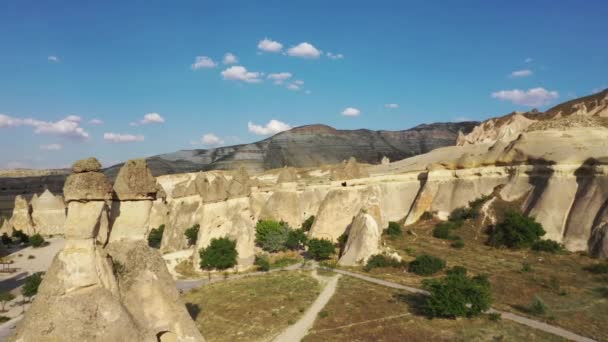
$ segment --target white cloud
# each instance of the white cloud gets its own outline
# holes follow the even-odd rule
[[[60,61],[59,57],[52,55],[51,55],[47,57],[47,59],[49,62],[58,63]]]
[[[210,58],[211,57],[203,56],[197,56],[194,63],[191,66],[192,69],[195,70],[206,68],[213,68],[217,66],[217,63]]]
[[[103,121],[99,119],[95,118],[89,121],[89,124],[94,125],[99,125],[103,124]]]
[[[297,91],[301,89],[301,87],[304,83],[304,81],[300,80],[294,80],[294,81],[287,85],[287,89]]]
[[[81,117],[80,117],[76,115],[70,115],[66,117],[65,120],[69,121],[78,122],[78,123],[82,121]]]
[[[281,84],[288,79],[292,77],[292,74],[288,72],[282,72],[278,73],[272,73],[267,76],[267,78],[273,80],[274,82],[274,84]]]
[[[467,122],[474,121],[474,120],[468,117],[461,116],[459,117],[454,118],[453,122]]]
[[[348,107],[344,109],[341,114],[344,116],[348,116],[353,117],[358,116],[362,113],[361,112],[359,109],[352,107]]]
[[[559,97],[559,93],[556,91],[549,91],[541,87],[538,87],[527,90],[527,91],[518,89],[497,91],[490,94],[494,98],[505,101],[509,101],[515,104],[534,107],[548,104]]]
[[[123,134],[113,133],[104,133],[103,139],[114,143],[133,142],[139,142],[144,141],[144,136],[142,135]]]
[[[329,58],[334,60],[343,59],[344,57],[344,55],[339,53],[337,54],[335,54],[331,52],[327,52],[326,55]]]
[[[531,76],[533,74],[532,70],[526,69],[521,70],[513,71],[510,75],[510,77],[515,78],[519,78]]]
[[[257,48],[261,50],[268,52],[272,52],[274,53],[279,52],[282,50],[283,46],[282,44],[276,41],[271,40],[271,39],[266,38],[258,42]]]
[[[288,49],[287,53],[289,56],[305,58],[314,59],[319,58],[322,52],[316,48],[312,44],[305,42],[299,44]]]
[[[245,67],[241,66],[233,66],[228,68],[221,72],[221,74],[225,80],[232,80],[241,81],[249,83],[258,83],[262,81],[261,79],[262,73],[258,72],[249,72]]]
[[[223,140],[214,134],[212,133],[207,133],[209,134],[204,134],[201,138],[201,143],[206,146],[215,147],[219,146],[224,145],[224,140]]]
[[[525,59],[524,62],[525,63],[530,63],[534,61],[534,59],[530,57],[529,57]]]
[[[40,149],[44,150],[53,151],[61,150],[64,147],[60,144],[48,144],[44,145],[40,145]]]
[[[153,112],[154,113],[149,113],[145,114],[143,119],[140,122],[140,124],[144,124],[157,123],[163,123],[166,121],[165,120],[160,114]]]
[[[19,126],[23,124],[23,120],[21,119],[12,117],[4,114],[0,114],[0,128],[11,127]]]
[[[257,135],[266,135],[275,134],[292,128],[289,124],[273,119],[264,126],[258,125],[251,122],[252,121],[248,122],[248,131]]]
[[[222,63],[227,65],[228,64],[234,64],[238,63],[238,59],[237,56],[231,53],[226,53],[223,58],[223,59]]]
[[[24,119],[11,117],[0,113],[0,128],[23,126],[29,126],[34,128],[34,133],[39,134],[46,134],[57,135],[69,138],[82,139],[89,139],[89,134],[80,125],[81,118],[72,114],[61,120],[54,122],[50,122],[29,118]]]
[[[384,104],[385,108],[390,109],[395,109],[399,108],[399,105],[395,103],[391,103],[387,104]]]

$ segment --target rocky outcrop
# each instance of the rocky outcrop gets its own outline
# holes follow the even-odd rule
[[[145,159],[129,160],[120,170],[117,176],[113,187],[117,198],[121,201],[146,200],[154,200],[158,189],[156,180],[152,175],[150,171],[147,167]]]
[[[66,217],[66,207],[61,196],[55,196],[47,189],[38,197],[32,200],[31,204],[32,208],[32,218],[36,231],[40,234],[44,235],[63,234]]]
[[[35,234],[34,224],[33,224],[31,216],[31,209],[30,205],[26,199],[19,194],[15,199],[13,214],[10,219],[9,223],[13,230],[18,230],[23,232],[29,235]]]
[[[370,256],[380,253],[380,242],[382,233],[382,229],[379,225],[375,218],[363,209],[354,219],[348,230],[348,238],[341,257],[338,263],[343,266],[353,266],[365,264]]]
[[[277,184],[286,183],[297,182],[297,173],[294,168],[290,167],[286,167],[282,169],[281,169],[276,182]]]
[[[148,247],[137,229],[129,235],[121,232],[126,227],[113,227],[109,228],[111,242],[104,246],[97,243],[100,226],[108,210],[106,201],[112,193],[106,193],[105,177],[89,168],[74,167],[78,172],[69,177],[64,190],[68,203],[68,213],[65,226],[66,243],[64,249],[56,256],[41,285],[37,296],[17,328],[11,341],[162,341],[170,336],[175,341],[203,341],[202,337],[179,299],[179,295],[160,255]],[[82,178],[97,180],[84,188],[72,189],[73,185],[86,186]],[[122,207],[120,215],[134,216],[129,207]],[[128,190],[136,193],[139,188],[127,186]],[[111,235],[118,232],[122,238],[114,239]],[[73,176],[77,181],[69,181]]]
[[[338,181],[354,179],[363,178],[369,177],[369,173],[363,165],[360,165],[354,157],[350,157],[348,161],[346,161],[332,169],[330,179],[334,181]]]

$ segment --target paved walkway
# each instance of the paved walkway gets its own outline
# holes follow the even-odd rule
[[[309,330],[311,329],[318,315],[334,294],[336,290],[338,280],[340,275],[333,276],[328,281],[318,276],[315,268],[312,275],[321,282],[327,282],[323,290],[312,305],[307,310],[303,316],[294,324],[290,326],[274,339],[274,342],[288,342],[299,341],[307,335]]]

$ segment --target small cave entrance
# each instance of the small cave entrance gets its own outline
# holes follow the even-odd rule
[[[164,331],[157,333],[157,341],[160,342],[178,342],[177,335],[174,333],[170,331]]]

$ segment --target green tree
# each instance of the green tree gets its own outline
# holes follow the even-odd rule
[[[21,231],[15,229],[12,234],[12,237],[17,239],[20,243],[24,243],[24,244],[29,242],[29,236]]]
[[[310,239],[307,244],[308,246],[308,252],[310,256],[316,260],[323,260],[328,259],[331,255],[335,253],[335,249],[334,244],[330,241],[326,239],[320,239],[314,238],[316,239]]]
[[[44,246],[46,242],[44,238],[39,234],[38,233],[33,235],[30,238],[30,242],[32,246],[32,247],[37,248]]]
[[[446,276],[440,279],[426,279],[423,283],[424,288],[431,293],[426,299],[424,307],[427,314],[431,317],[442,317],[453,318],[461,316],[469,317],[478,315],[483,312],[489,309],[492,302],[491,290],[491,286],[486,276],[483,275],[472,277],[467,276],[467,270],[462,267],[456,267],[449,271]]]
[[[16,298],[15,297],[12,293],[8,292],[4,292],[0,293],[0,301],[2,305],[2,312],[3,312],[7,311],[5,309],[6,304]]]
[[[419,256],[414,260],[410,262],[408,267],[408,271],[414,273],[418,275],[427,276],[432,275],[440,271],[445,268],[446,262],[439,258],[429,255],[424,254]]]
[[[265,272],[269,271],[271,267],[269,258],[265,255],[255,255],[254,265],[258,266],[258,270]]]
[[[288,232],[288,236],[286,241],[285,243],[285,247],[291,250],[299,250],[303,248],[306,244],[307,240],[306,232],[302,229],[298,229],[296,230],[291,230]]]
[[[529,247],[546,234],[541,224],[536,222],[534,218],[515,211],[507,212],[503,221],[498,224],[491,230],[488,242],[490,245],[495,247],[502,246],[515,249],[520,248]]]
[[[25,278],[24,283],[21,289],[21,292],[23,296],[28,298],[28,301],[32,297],[37,294],[40,285],[43,279],[44,272],[37,272]]]
[[[279,222],[272,220],[260,220],[256,225],[256,244],[266,251],[275,252],[285,250],[285,244],[288,238],[290,227],[284,222]]]
[[[11,236],[10,238],[7,233],[3,233],[1,237],[2,244],[7,245],[8,245],[12,244],[13,240],[12,242]]]
[[[306,232],[310,231],[311,228],[315,220],[315,216],[314,215],[309,217],[302,223],[301,229],[305,231]]]
[[[188,246],[192,246],[196,244],[198,237],[200,226],[199,224],[196,224],[191,227],[185,230],[184,234],[186,237],[188,241]]]
[[[148,236],[148,245],[151,247],[156,248],[160,248],[161,243],[164,232],[165,227],[164,223],[157,228],[154,228],[150,230],[150,232]]]
[[[402,231],[401,226],[396,222],[391,222],[393,221],[389,222],[388,226],[384,231],[385,234],[392,238],[394,238],[398,237],[402,235]]]
[[[206,248],[202,248],[199,250],[200,260],[200,265],[201,269],[213,269],[224,270],[235,266],[237,262],[238,252],[236,249],[236,240],[233,240],[226,237],[216,238],[211,240],[210,245]]]

